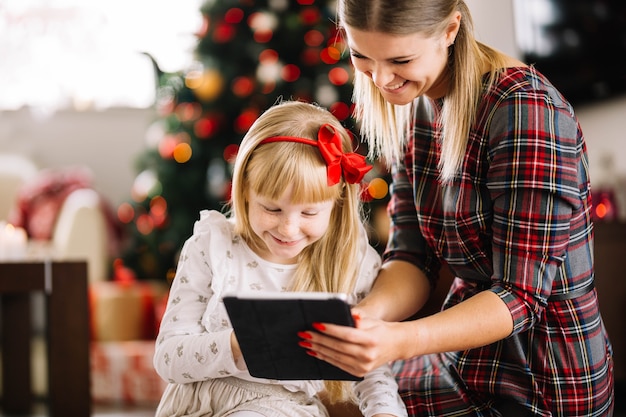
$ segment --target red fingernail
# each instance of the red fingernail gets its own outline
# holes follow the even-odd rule
[[[311,356],[317,357],[317,353],[313,351],[307,350],[306,353]]]
[[[312,323],[312,327],[317,330],[320,331],[325,331],[326,329],[326,328],[322,323],[314,322],[316,323]]]
[[[307,348],[311,348],[312,346],[312,344],[308,342],[304,341],[300,341],[298,344],[302,347]]]
[[[361,318],[359,314],[353,314],[353,319],[356,321],[360,320]]]
[[[297,333],[298,337],[299,337],[303,339],[312,339],[312,335],[310,333],[301,331]]]

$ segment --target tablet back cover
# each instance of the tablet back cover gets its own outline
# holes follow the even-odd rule
[[[328,363],[307,354],[305,349],[297,344],[301,340],[296,334],[300,331],[311,331],[313,322],[323,322],[354,326],[349,305],[342,299],[333,297],[326,299],[307,299],[300,296],[292,299],[278,298],[242,298],[235,296],[227,296],[223,299],[250,374],[254,377],[284,380],[362,380]]]

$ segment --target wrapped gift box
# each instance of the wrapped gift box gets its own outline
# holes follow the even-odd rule
[[[111,341],[155,340],[162,311],[162,305],[167,294],[167,284],[159,282],[131,281],[132,282],[102,281],[91,283],[89,289],[92,326],[92,340],[102,342]]]
[[[136,405],[158,404],[167,383],[160,378],[153,368],[154,341],[120,341],[116,342],[91,342],[91,390],[93,403]]]

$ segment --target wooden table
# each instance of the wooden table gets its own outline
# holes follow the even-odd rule
[[[45,295],[45,337],[47,352],[47,370],[48,384],[47,407],[50,416],[62,417],[82,417],[91,415],[89,344],[89,317],[86,261],[32,261],[0,261],[0,291],[2,342],[2,378],[3,394],[2,408],[5,415],[31,414],[34,397],[31,378],[31,340],[33,336],[30,299],[31,293],[42,291]]]

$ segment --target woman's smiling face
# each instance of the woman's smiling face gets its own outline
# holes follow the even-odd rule
[[[424,95],[433,98],[439,98],[445,95],[448,89],[448,75],[447,71],[448,55],[448,48],[452,43],[457,32],[453,26],[441,36],[425,37],[419,33],[404,35],[394,35],[378,32],[362,31],[345,25],[344,29],[354,68],[371,78],[383,96],[389,103],[399,105],[407,104],[417,97]]]

